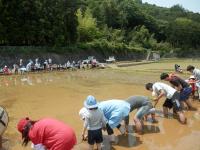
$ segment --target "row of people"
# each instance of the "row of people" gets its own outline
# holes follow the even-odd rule
[[[154,123],[158,121],[155,118],[155,111],[152,111],[156,106],[161,98],[166,97],[166,99],[163,105],[163,113],[165,117],[168,117],[169,112],[173,107],[173,113],[177,116],[180,123],[185,124],[187,123],[187,119],[184,114],[183,109],[185,109],[185,104],[188,109],[193,111],[197,110],[192,104],[189,97],[192,92],[192,88],[186,81],[179,77],[174,74],[170,75],[166,73],[162,73],[160,76],[161,80],[169,81],[172,85],[170,86],[164,83],[159,82],[151,83],[147,83],[145,86],[147,90],[152,92],[152,95],[157,97],[153,99],[155,103],[153,106],[148,97],[140,96],[134,96],[130,97],[127,101],[117,100],[109,100],[101,102],[98,104],[96,100],[93,96],[88,96],[84,104],[84,108],[81,109],[79,113],[84,121],[84,126],[82,134],[83,141],[86,138],[85,133],[88,129],[87,137],[88,139],[89,149],[94,149],[94,144],[96,143],[98,149],[101,149],[101,143],[103,142],[102,133],[102,128],[107,131],[108,135],[110,135],[110,140],[114,142],[113,128],[118,128],[121,133],[123,134],[128,131],[129,118],[129,114],[135,109],[139,109],[138,110],[133,120],[134,120],[135,126],[138,133],[142,133],[143,122],[142,118],[146,115],[152,114],[151,115]],[[192,66],[188,66],[186,69],[195,75],[197,87],[198,86],[200,77],[200,71],[196,69]],[[125,130],[123,130],[120,123],[124,118],[125,124]]]
[[[134,118],[134,121],[136,125],[136,129],[138,132],[142,132],[143,116],[145,115],[152,114],[153,121],[156,122],[155,117],[155,112],[149,98],[144,96],[132,96],[125,100],[121,100],[115,99],[103,101],[98,103],[95,98],[96,97],[89,95],[84,102],[84,107],[80,110],[79,114],[84,122],[84,127],[82,135],[84,141],[86,137],[85,133],[88,129],[87,137],[89,145],[89,149],[94,149],[94,144],[97,143],[97,148],[101,150],[101,144],[103,140],[102,129],[106,129],[111,141],[115,140],[113,128],[118,128],[122,134],[128,131],[129,115],[133,110],[138,109],[138,110]],[[69,150],[73,148],[77,143],[77,142],[74,130],[69,126],[57,120],[50,118],[44,118],[38,121],[34,121],[28,118],[22,118],[18,123],[17,127],[18,131],[22,134],[23,144],[26,147],[29,141],[33,143],[32,147],[36,150]],[[125,122],[125,129],[122,127],[121,122],[124,118]]]
[[[134,109],[138,110],[133,119],[136,129],[136,133],[142,133],[143,125],[143,117],[146,117],[151,114],[152,122],[153,123],[158,121],[155,118],[155,108],[161,98],[166,97],[166,99],[163,105],[163,113],[165,117],[168,117],[169,110],[173,108],[173,112],[177,116],[180,123],[185,124],[187,123],[187,119],[184,114],[183,109],[187,106],[188,110],[196,110],[196,109],[189,100],[189,96],[192,91],[190,86],[184,80],[179,77],[175,75],[170,75],[166,73],[162,73],[160,77],[162,81],[165,80],[170,82],[172,86],[161,82],[147,83],[145,86],[148,91],[151,91],[153,96],[156,97],[152,100],[156,103],[153,105],[151,101],[148,97],[142,96],[132,96],[125,100],[121,100],[115,99],[98,102],[94,96],[89,95],[84,102],[84,107],[80,110],[79,114],[84,122],[84,125],[82,133],[82,139],[84,140],[87,138],[90,150],[94,149],[94,144],[96,144],[98,150],[102,149],[101,148],[101,144],[103,141],[102,129],[107,131],[111,142],[116,140],[115,139],[113,128],[117,128],[123,134],[128,132],[129,119],[129,115]],[[50,119],[44,119],[37,121],[33,121],[26,118],[21,120],[18,124],[18,130],[22,133],[23,143],[25,146],[30,140],[34,145],[35,150],[42,150],[37,148],[37,147],[50,150],[52,149],[57,150],[67,150],[72,148],[76,143],[76,137],[74,131],[69,127],[57,121]],[[196,84],[198,85],[200,80],[200,71],[193,66],[188,66],[187,69],[189,71],[195,76],[196,80]],[[124,128],[121,124],[124,119],[125,125]],[[87,135],[85,134],[87,129]]]
[[[35,63],[31,60],[29,60],[29,61],[26,65],[24,64],[22,59],[20,59],[20,61],[19,65],[17,64],[13,64],[13,68],[11,70],[8,66],[4,66],[4,68],[0,71],[2,74],[9,75],[13,73],[16,74],[21,73],[19,74],[23,74],[25,72],[31,72],[45,70],[51,71],[54,70],[60,70],[69,69],[74,70],[84,68],[82,69],[88,68],[92,68],[97,67],[102,68],[106,67],[101,63],[97,63],[97,61],[91,61],[85,62],[80,60],[76,62],[74,61],[70,62],[70,61],[65,62],[67,63],[61,64],[54,64],[52,63],[52,59],[45,60],[43,63],[40,63],[38,57],[36,60],[35,58]]]

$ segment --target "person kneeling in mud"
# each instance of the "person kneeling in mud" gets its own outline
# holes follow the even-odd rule
[[[155,103],[154,107],[156,106],[160,99],[164,96],[167,98],[164,103],[163,106],[163,112],[166,118],[167,116],[168,118],[168,109],[171,109],[173,107],[174,112],[176,112],[179,118],[179,121],[183,124],[187,123],[186,122],[186,119],[184,115],[179,101],[180,97],[180,93],[175,90],[175,89],[168,85],[160,82],[155,82],[157,83],[147,83],[146,85],[146,89],[154,93],[155,93],[156,98],[154,99]]]
[[[86,100],[85,99],[84,105],[87,110],[88,111],[85,111],[85,114],[84,114],[83,114],[82,119],[84,119],[84,126],[82,134],[82,140],[85,140],[86,135],[85,137],[86,128],[88,131],[88,138],[89,150],[93,150],[94,149],[94,145],[96,142],[97,148],[99,150],[101,150],[101,143],[103,142],[102,127],[105,128],[106,124],[106,120],[104,117],[103,112],[98,109],[98,104],[96,100],[93,96],[89,95]],[[83,113],[81,112],[82,111],[84,112],[83,108],[80,112],[79,114]]]
[[[158,121],[155,118],[155,110],[154,112],[150,111],[153,109],[153,106],[149,98],[145,96],[132,96],[128,98],[127,101],[130,105],[130,114],[133,110],[138,109],[137,113],[135,114],[134,119],[133,118],[135,124],[136,130],[139,134],[142,134],[143,124],[143,117],[147,117],[145,116],[151,114],[151,116],[154,124],[155,123]],[[127,131],[128,133],[129,117],[130,116],[126,116],[124,120],[125,122],[126,133]]]
[[[30,120],[29,118],[22,118],[18,123],[17,127],[18,131],[22,134],[23,143],[21,144],[26,147],[30,140],[34,144],[33,147],[36,150],[71,150],[77,142],[74,130],[69,126],[57,120],[49,118],[45,118],[37,121]]]

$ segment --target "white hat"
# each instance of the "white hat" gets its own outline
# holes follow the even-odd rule
[[[191,74],[190,79],[195,79],[195,77],[196,76],[192,75]]]
[[[88,112],[87,108],[83,107],[84,108],[81,108],[79,112],[79,116],[81,117],[81,120],[84,120],[88,114]]]
[[[98,107],[98,104],[94,96],[90,95],[89,95],[86,99],[84,103],[84,106],[89,109],[90,109]]]

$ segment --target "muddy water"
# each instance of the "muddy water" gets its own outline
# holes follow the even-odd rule
[[[38,74],[33,74],[21,76],[12,76],[0,77],[0,104],[6,107],[10,118],[9,126],[4,137],[4,148],[12,150],[27,150],[31,147],[22,148],[21,143],[21,137],[16,128],[17,121],[22,117],[28,116],[33,119],[37,119],[45,117],[53,117],[63,121],[71,126],[75,129],[78,141],[78,145],[73,149],[78,150],[82,150],[87,149],[87,143],[81,142],[80,137],[82,129],[82,122],[79,117],[78,113],[83,104],[84,99],[90,94],[95,96],[99,101],[113,98],[124,99],[132,95],[144,95],[151,96],[144,88],[144,83],[149,80],[154,81],[158,79],[153,74],[133,72],[126,72],[106,69],[104,70],[92,70],[68,72],[57,72]],[[188,125],[182,125],[172,118],[166,119],[163,118],[161,113],[159,113],[161,107],[158,107],[157,119],[160,121],[156,125],[149,122],[145,123],[144,135],[139,135],[134,132],[133,123],[131,122],[129,127],[130,133],[125,136],[120,135],[118,131],[115,131],[117,141],[115,145],[111,145],[107,140],[108,138],[105,132],[104,141],[104,149],[109,150],[109,149],[124,150],[132,149],[143,150],[200,150],[200,141],[199,143],[200,135],[200,109],[195,112],[187,112],[185,113],[188,118]],[[200,108],[200,103],[195,100],[194,105]]]

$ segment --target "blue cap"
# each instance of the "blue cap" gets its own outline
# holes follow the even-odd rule
[[[98,104],[94,96],[90,95],[88,96],[87,97],[84,103],[84,106],[89,109],[96,108],[98,107]]]

